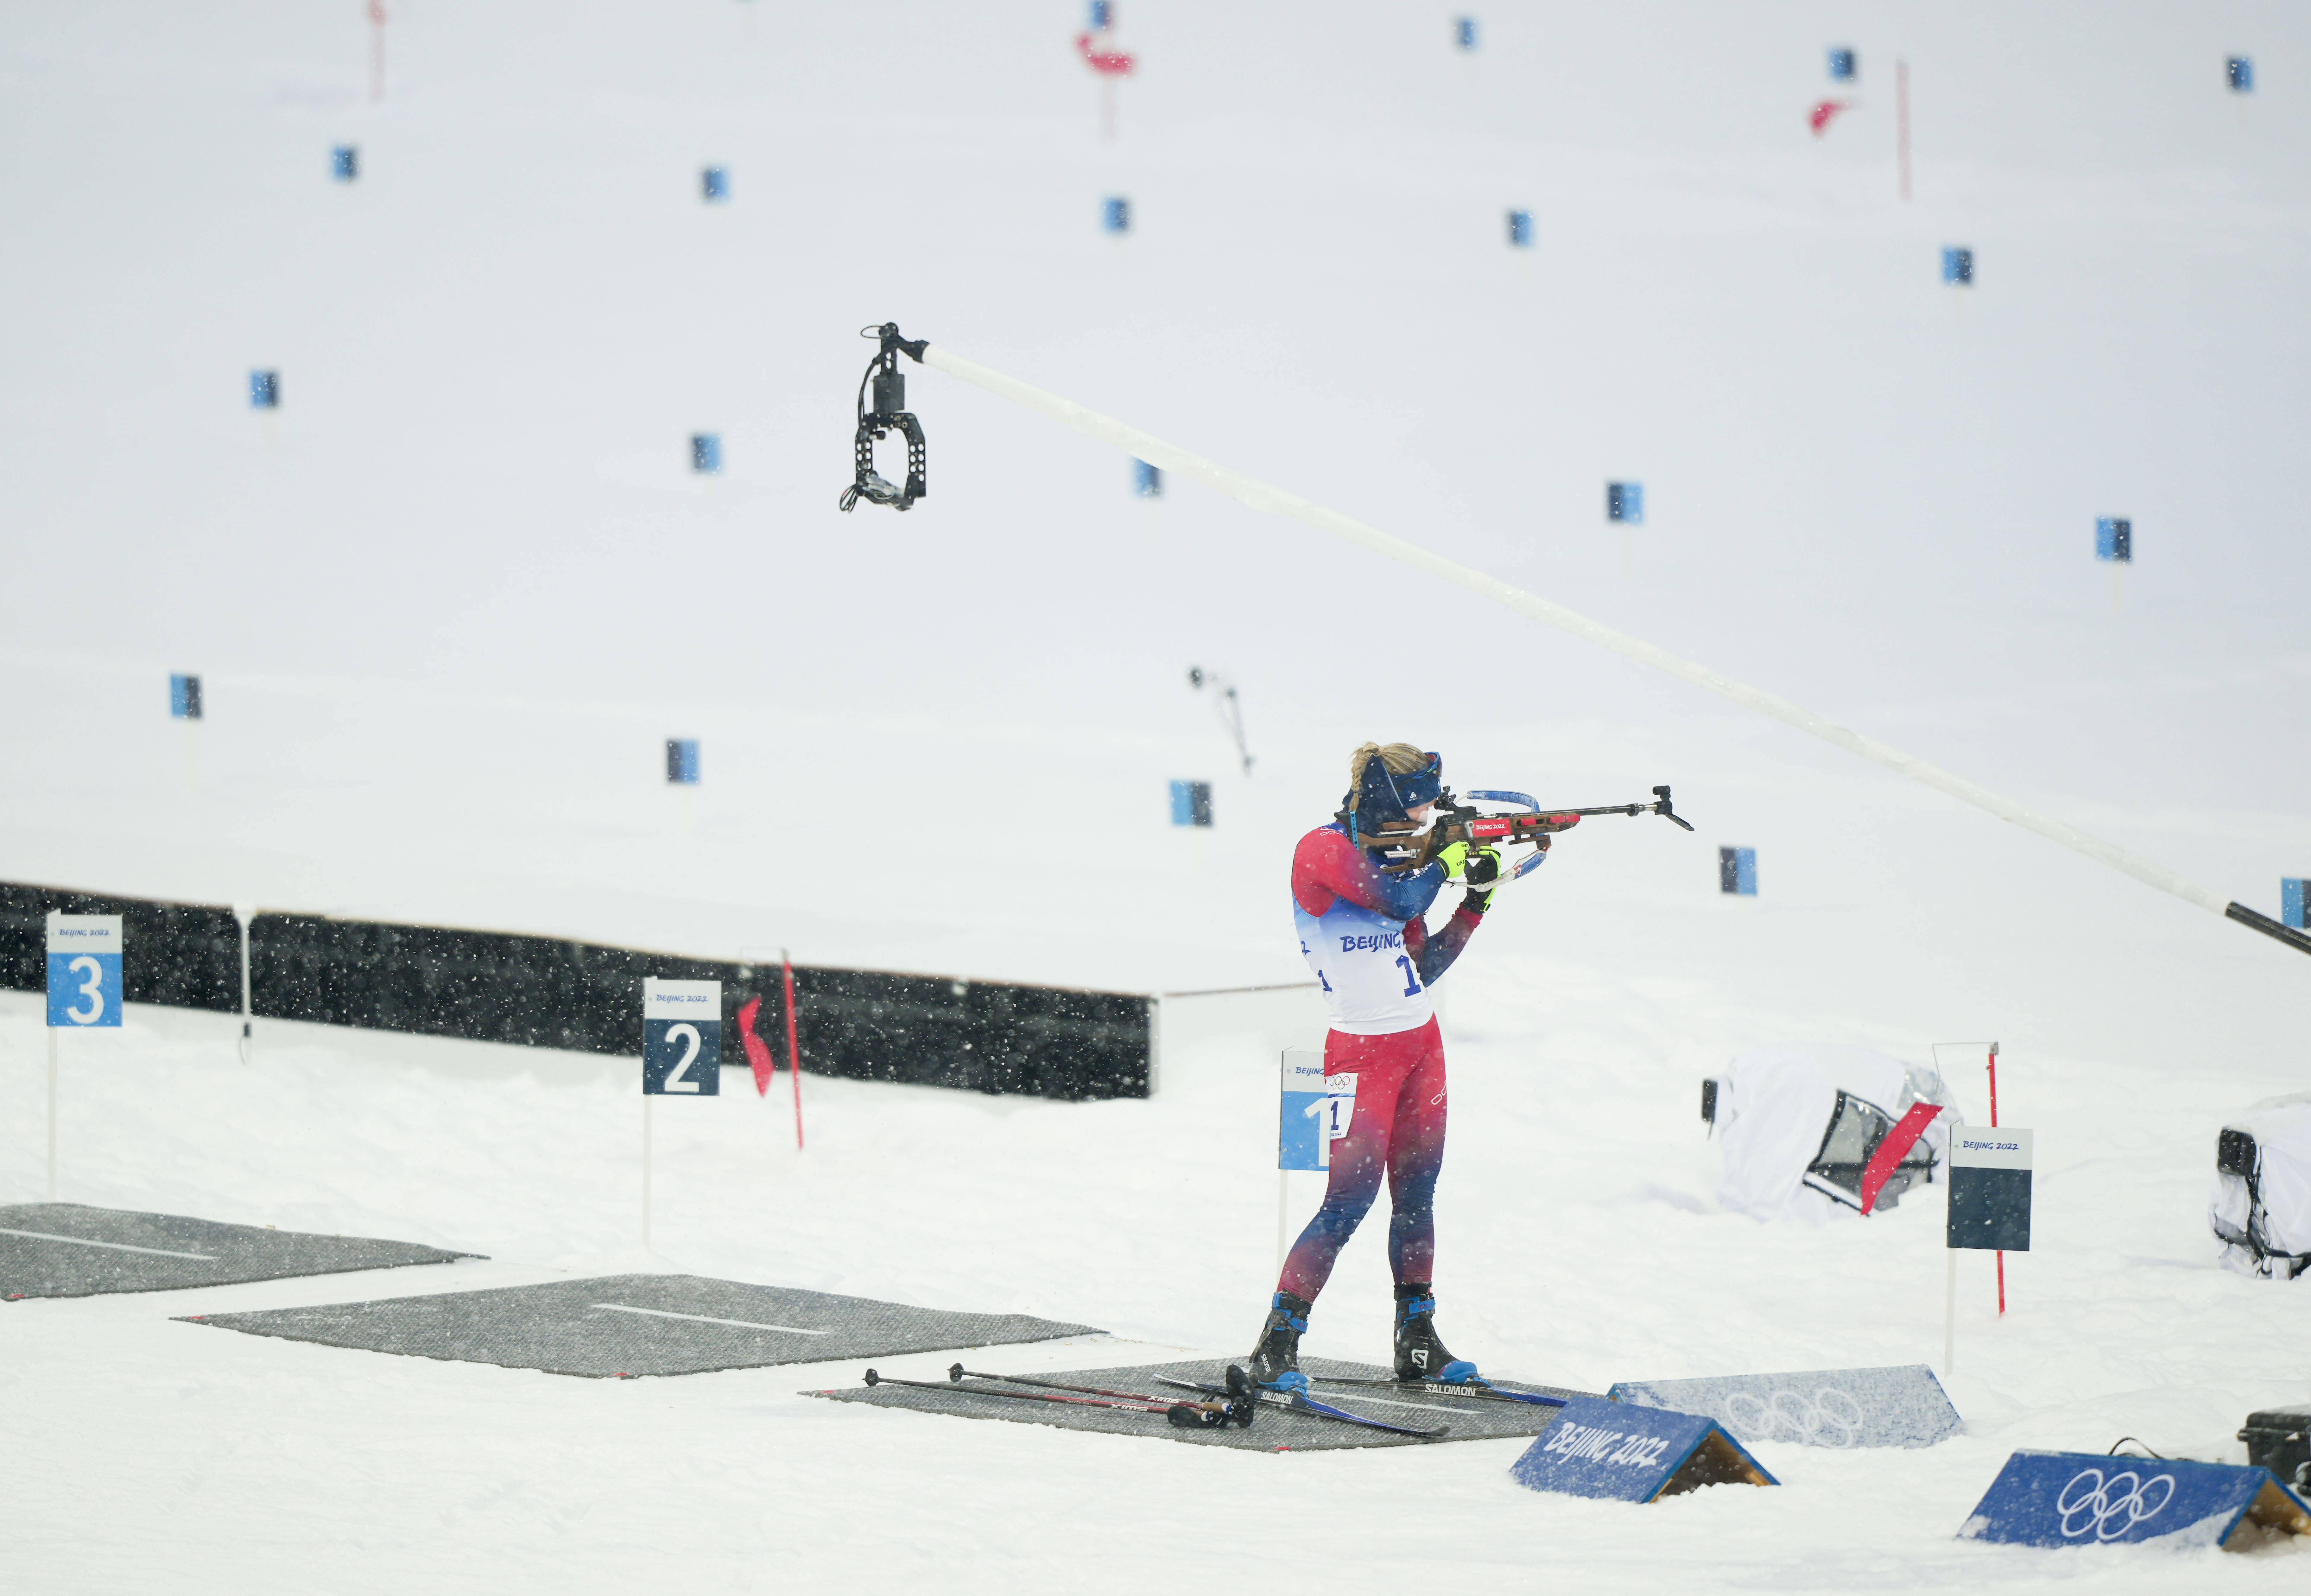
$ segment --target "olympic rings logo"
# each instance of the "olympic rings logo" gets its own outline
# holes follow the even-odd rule
[[[2090,1530],[2099,1542],[2121,1539],[2138,1523],[2157,1515],[2170,1501],[2177,1487],[2174,1477],[2163,1475],[2146,1479],[2135,1470],[2119,1471],[2106,1479],[2101,1470],[2089,1467],[2066,1484],[2055,1504],[2063,1536],[2072,1539],[2083,1538]]]
[[[1849,1448],[1857,1444],[1865,1417],[1859,1401],[1839,1389],[1824,1387],[1810,1398],[1795,1390],[1782,1389],[1765,1400],[1747,1392],[1735,1392],[1725,1398],[1726,1423],[1746,1440],[1772,1441],[1785,1431],[1790,1438],[1801,1444]]]

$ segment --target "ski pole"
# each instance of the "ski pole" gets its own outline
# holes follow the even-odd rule
[[[1109,1389],[1070,1384],[1019,1376],[1004,1376],[967,1370],[958,1362],[948,1370],[950,1382],[957,1383],[966,1378],[996,1381],[1106,1398],[1115,1398],[1170,1407],[1170,1399]],[[1200,1404],[1205,1410],[1218,1409],[1242,1427],[1250,1428],[1254,1405],[1247,1393],[1225,1402]]]
[[[1258,1402],[1312,1416],[1423,1439],[1432,1439],[1450,1432],[1449,1425],[1421,1428],[1397,1425],[1354,1414],[1348,1410],[1317,1402],[1295,1391],[1289,1397],[1251,1388],[1240,1365],[1231,1365],[1229,1386],[1221,1387],[1158,1376],[1157,1383],[1217,1395],[1239,1396],[1243,1389],[1252,1389]]]
[[[1141,1402],[1126,1402],[1087,1397],[996,1390],[981,1387],[961,1387],[964,1393],[1013,1400],[1082,1406],[1164,1416],[1180,1427],[1216,1427],[1211,1416],[1219,1405],[1182,1402],[1164,1405],[1158,1398]],[[882,1377],[876,1369],[866,1370],[865,1383],[870,1387],[885,1384],[953,1394],[959,1389],[954,1384]]]

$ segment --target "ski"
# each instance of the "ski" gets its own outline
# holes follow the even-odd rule
[[[1425,1428],[1397,1425],[1362,1416],[1312,1400],[1301,1392],[1282,1393],[1250,1389],[1247,1377],[1244,1388],[1234,1389],[1158,1376],[1156,1382],[1179,1389],[1226,1397],[1240,1397],[1249,1388],[1259,1402],[1321,1417],[1422,1439],[1432,1439],[1449,1433],[1450,1425]],[[1231,1375],[1239,1378],[1235,1372],[1238,1366],[1231,1366]]]
[[[958,1387],[965,1378],[1036,1387],[1044,1390],[1151,1404],[1166,1410],[1175,1403],[1170,1399],[1106,1388],[1077,1385],[1023,1376],[1007,1376],[967,1370],[957,1361],[948,1371],[948,1380]],[[1251,1427],[1254,1408],[1250,1391],[1231,1397],[1224,1403],[1196,1404],[1199,1410],[1216,1411],[1221,1416],[1216,1428],[1232,1420],[1245,1428]],[[963,1387],[967,1391],[983,1388]],[[987,1394],[1005,1394],[990,1391]]]
[[[1313,1383],[1426,1392],[1436,1395],[1523,1403],[1557,1408],[1566,1406],[1566,1399],[1534,1393],[1510,1391],[1479,1380],[1463,1383],[1434,1381],[1400,1381],[1391,1378],[1312,1376]]]

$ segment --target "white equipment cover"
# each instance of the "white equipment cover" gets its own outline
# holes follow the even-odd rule
[[[1715,1123],[1723,1139],[1724,1173],[1719,1194],[1723,1206],[1763,1220],[1793,1217],[1819,1225],[1839,1212],[1855,1213],[1806,1182],[1808,1167],[1820,1151],[1840,1091],[1897,1120],[1920,1100],[1939,1103],[1949,1110],[1932,1121],[1919,1143],[1939,1164],[1945,1156],[1950,1127],[1959,1120],[1938,1073],[1859,1046],[1810,1042],[1769,1044],[1735,1057],[1717,1087]]]
[[[2223,1262],[2244,1272],[2286,1280],[2311,1270],[2311,1092],[2263,1100],[2225,1125],[2209,1208],[2210,1225],[2224,1245]],[[2239,1172],[2223,1167],[2222,1146],[2239,1146],[2235,1132],[2251,1138],[2243,1148],[2246,1167]]]

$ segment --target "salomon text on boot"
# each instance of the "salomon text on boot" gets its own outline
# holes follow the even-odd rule
[[[1300,1335],[1305,1331],[1312,1303],[1291,1293],[1279,1291],[1274,1296],[1272,1308],[1264,1323],[1248,1370],[1256,1385],[1274,1391],[1305,1390],[1308,1379],[1297,1370],[1297,1347]]]
[[[1455,1358],[1439,1339],[1433,1321],[1436,1304],[1427,1282],[1397,1285],[1394,1336],[1394,1373],[1400,1382],[1439,1381],[1450,1383],[1478,1382],[1480,1379],[1475,1364]]]

